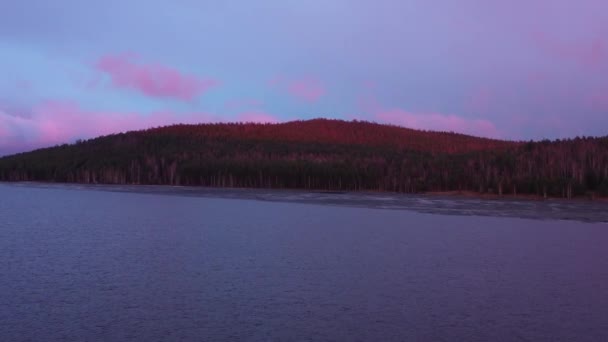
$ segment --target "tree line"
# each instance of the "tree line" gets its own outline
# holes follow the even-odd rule
[[[440,191],[469,191],[502,195],[530,194],[545,197],[608,196],[608,136],[600,138],[584,137],[554,141],[516,142],[480,138],[448,132],[429,132],[367,122],[317,119],[276,124],[233,123],[168,126],[107,136],[0,158],[0,181],[37,181],[106,184],[155,184],[224,187],[283,188],[340,191],[385,191],[409,193]]]

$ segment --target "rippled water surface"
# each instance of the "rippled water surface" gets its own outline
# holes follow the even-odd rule
[[[228,191],[146,187],[90,187],[0,184],[0,341],[440,341],[608,341],[608,226],[604,223],[606,204],[550,202],[482,201],[367,194],[311,194],[291,192]]]

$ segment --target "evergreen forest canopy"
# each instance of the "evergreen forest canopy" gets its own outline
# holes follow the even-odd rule
[[[438,191],[469,191],[502,195],[527,194],[545,197],[608,196],[608,136],[599,138],[586,137],[556,141],[518,142],[480,138],[456,133],[424,131],[360,121],[316,119],[275,124],[227,123],[189,125],[175,125],[117,134],[0,158],[0,180],[91,183],[98,184],[158,184],[221,187],[286,188],[337,191],[385,191],[411,193]]]

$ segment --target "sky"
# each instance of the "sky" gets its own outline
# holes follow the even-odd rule
[[[10,0],[0,2],[0,155],[8,154],[113,133],[177,123],[191,123],[224,121],[277,122],[321,117],[389,123],[418,129],[448,131],[511,140],[549,139],[608,134],[608,0],[521,0],[499,1],[477,0],[171,0],[103,0]]]

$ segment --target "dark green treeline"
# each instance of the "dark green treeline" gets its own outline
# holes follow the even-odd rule
[[[222,187],[283,188],[350,191],[368,190],[413,193],[435,191],[470,191],[500,194],[524,194],[570,198],[576,196],[608,196],[608,137],[532,142],[512,142],[478,138],[452,133],[420,131],[365,122],[317,119],[279,124],[223,124],[177,125],[108,136],[0,158],[0,180],[124,184],[156,184]]]

